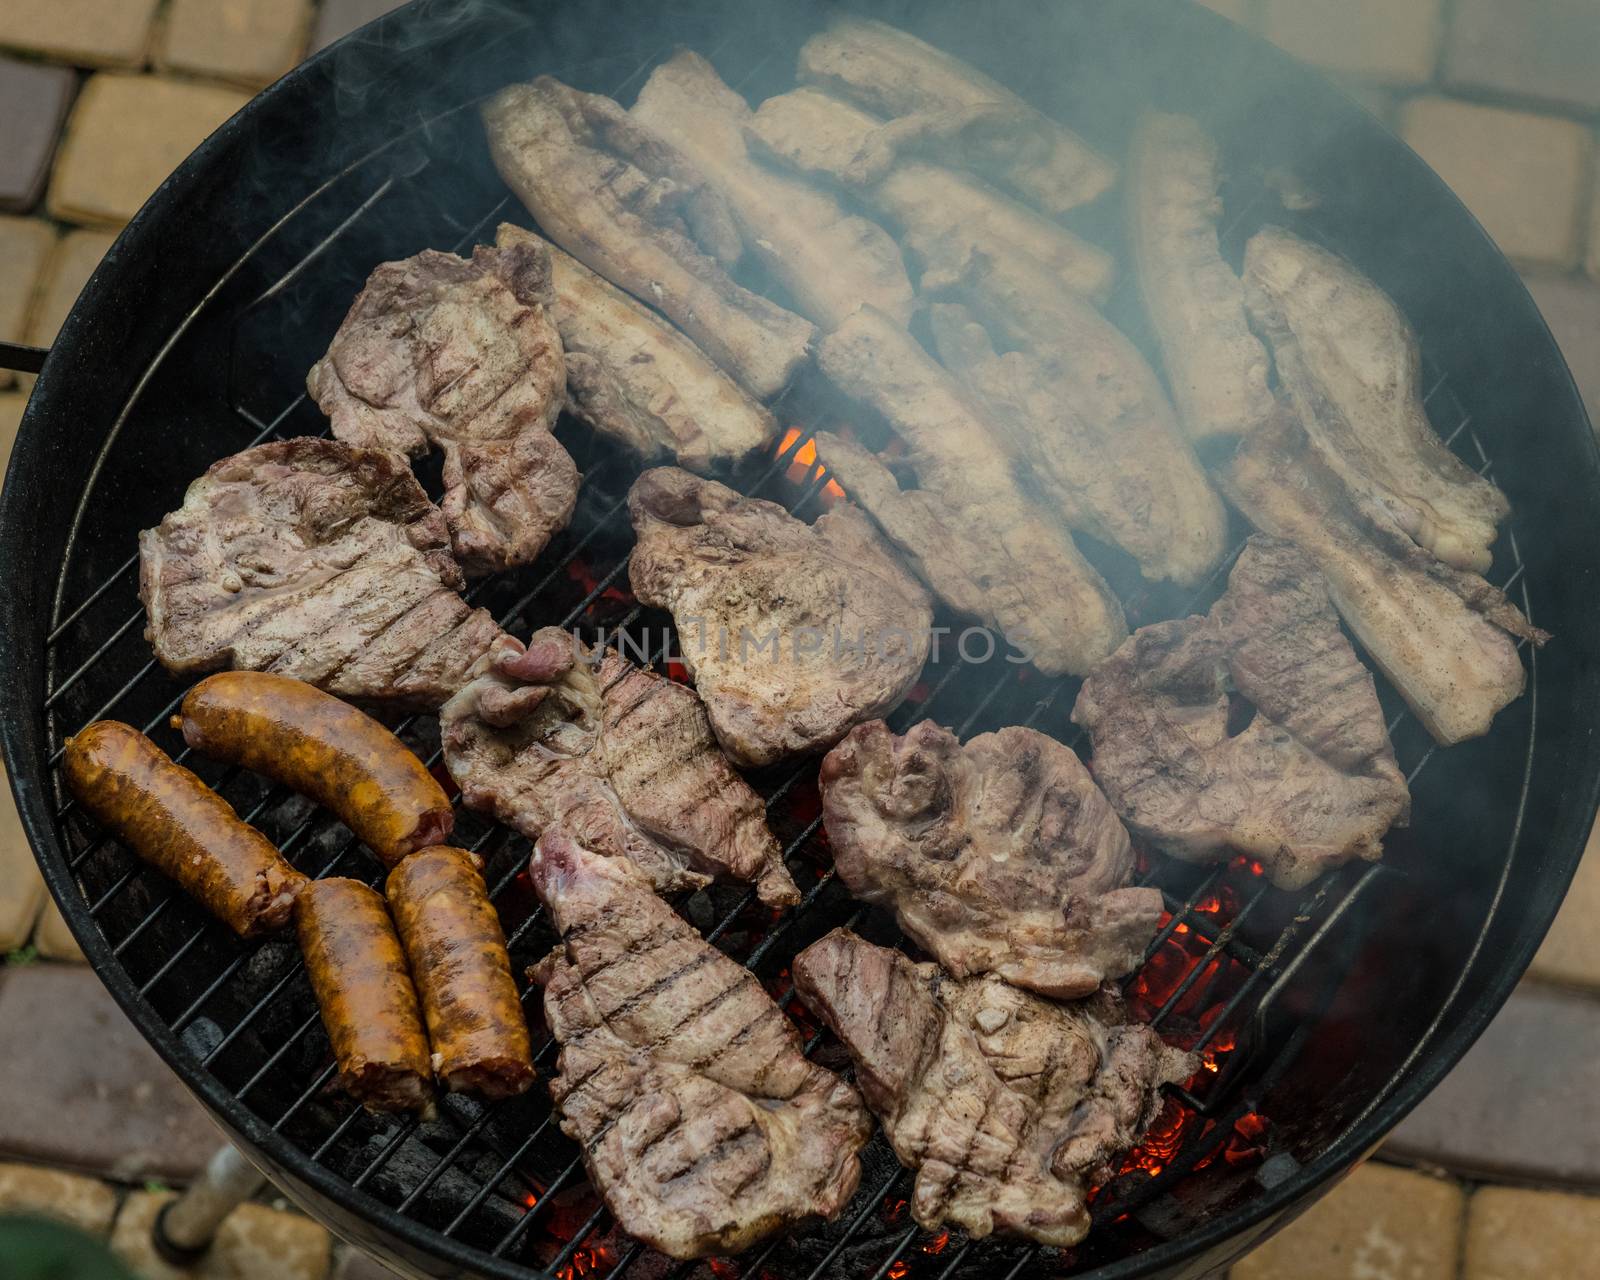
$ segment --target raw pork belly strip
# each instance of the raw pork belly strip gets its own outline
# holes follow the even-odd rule
[[[561,943],[532,973],[544,989],[545,1019],[561,1048],[551,1089],[565,1133],[580,1143],[587,1174],[624,1231],[675,1258],[736,1251],[805,1219],[837,1217],[856,1189],[861,1174],[857,1153],[871,1134],[871,1121],[855,1089],[805,1058],[798,1033],[749,970],[723,955],[652,892],[650,885],[627,861],[593,853],[564,833],[552,831],[539,840],[531,864],[532,881],[561,934]]]
[[[1116,1159],[1135,1145],[1160,1107],[1160,1086],[1188,1078],[1198,1065],[1193,1056],[1169,1047],[1148,1026],[1125,1024],[1119,1004],[1109,993],[1075,1005],[1061,1005],[1015,988],[993,975],[963,982],[839,929],[803,951],[793,963],[796,990],[849,1050],[860,1088],[901,1162],[916,1171],[911,1214],[926,1230],[952,1223],[978,1239],[997,1231],[1063,1247],[1077,1243],[1089,1231],[1088,1189],[1108,1176]]]

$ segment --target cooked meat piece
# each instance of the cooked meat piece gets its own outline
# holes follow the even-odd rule
[[[601,433],[652,461],[668,456],[695,472],[738,463],[771,441],[778,429],[775,418],[679,332],[566,253],[509,224],[500,225],[497,245],[537,242],[550,252],[555,290],[553,311],[565,350],[568,408]]]
[[[1082,557],[1058,516],[1032,500],[1019,486],[1005,440],[984,409],[891,318],[866,306],[820,344],[818,356],[821,371],[843,391],[882,415],[907,445],[923,492],[937,500],[961,549],[960,570],[982,590],[983,616],[996,619],[1007,640],[1046,673],[1085,673],[1121,642],[1127,631],[1120,605],[1098,573]],[[919,538],[908,550],[926,565],[936,548]]]
[[[1174,856],[1200,863],[1224,860],[1240,852],[1261,860],[1273,885],[1293,890],[1353,858],[1378,859],[1384,832],[1408,815],[1409,793],[1394,757],[1373,682],[1341,630],[1313,560],[1288,542],[1252,537],[1230,576],[1229,588],[1207,617],[1193,616],[1140,629],[1083,684],[1072,717],[1092,734],[1094,774],[1134,833]],[[1230,685],[1255,712],[1243,731],[1230,730]]]
[[[501,632],[487,611],[470,609],[458,593],[465,584],[450,551],[447,523],[398,455],[318,437],[267,443],[221,460],[190,485],[182,507],[140,535],[140,597],[147,611],[146,635],[163,665],[179,675],[223,669],[275,671],[346,698],[423,709],[435,709],[466,682],[468,672]]]
[[[1347,489],[1298,421],[1285,415],[1247,438],[1219,479],[1227,496],[1261,531],[1293,542],[1310,555],[1326,578],[1331,599],[1376,666],[1388,677],[1436,740],[1447,745],[1486,733],[1494,715],[1521,694],[1526,677],[1512,635],[1541,645],[1549,636],[1531,624],[1506,597],[1477,574],[1451,568],[1417,546],[1380,505]]]
[[[796,990],[849,1050],[858,1084],[902,1164],[917,1171],[911,1202],[912,1217],[929,1231],[950,1223],[979,1239],[997,1231],[1063,1247],[1078,1243],[1089,1230],[1088,1189],[1111,1175],[1117,1159],[1136,1145],[1161,1106],[1160,1086],[1185,1080],[1198,1068],[1197,1058],[1168,1046],[1148,1026],[1129,1024],[1111,991],[1085,1002],[1064,1006],[1015,988],[993,975],[961,982],[839,928],[802,952],[793,963]]]
[[[1091,995],[1105,979],[1123,976],[1139,966],[1164,908],[1159,889],[1128,887],[1135,863],[1127,831],[1071,749],[1034,730],[1012,726],[961,745],[953,733],[927,720],[900,737],[877,721],[859,726],[824,758],[820,776],[825,824],[839,876],[857,897],[892,908],[905,933],[958,979],[992,971],[1015,985],[1062,999]]]
[[[1281,229],[1268,227],[1252,237],[1245,256],[1245,290],[1251,316],[1270,340],[1282,383],[1307,430],[1329,464],[1352,491],[1373,502],[1418,543],[1451,567],[1481,573],[1489,570],[1498,523],[1510,512],[1505,494],[1454,456],[1433,431],[1423,405],[1420,354],[1414,333],[1394,302],[1346,261]]]
[[[714,878],[754,882],[764,903],[786,906],[800,899],[765,821],[763,801],[726,762],[695,691],[629,664],[613,650],[588,651],[559,627],[536,631],[526,650],[510,637],[501,639],[481,672],[440,713],[446,767],[461,788],[463,802],[534,839],[551,828],[563,828],[599,855],[630,858],[662,893],[701,888]]]
[[[871,1134],[871,1122],[855,1089],[804,1057],[796,1030],[749,971],[721,953],[650,891],[650,885],[627,862],[594,854],[564,832],[552,831],[540,839],[531,862],[532,881],[561,934],[561,943],[531,974],[544,988],[545,1020],[561,1048],[551,1089],[564,1132],[580,1143],[589,1178],[623,1230],[673,1258],[737,1251],[804,1219],[837,1217],[859,1185],[858,1152]]]
[[[800,311],[826,330],[836,326],[864,301],[905,320],[910,316],[912,291],[897,244],[880,225],[846,212],[832,196],[750,157],[744,133],[754,116],[743,98],[723,83],[710,63],[696,53],[683,49],[652,73],[631,112],[635,117],[676,144],[703,169],[734,211],[748,249],[789,294]]]
[[[629,564],[632,588],[640,602],[672,611],[688,668],[721,746],[737,765],[756,766],[829,747],[856,724],[885,714],[899,704],[923,668],[930,642],[931,609],[928,596],[856,509],[842,505],[808,526],[774,503],[744,497],[727,487],[671,467],[645,471],[629,494],[629,508],[638,541]]]
[[[667,315],[714,360],[759,399],[778,394],[805,360],[815,331],[805,320],[735,284],[726,271],[739,256],[739,236],[725,205],[681,151],[641,126],[610,99],[577,91],[547,76],[529,84],[508,87],[490,99],[483,110],[493,160],[502,177],[533,214],[548,237],[599,274]]]
[[[1223,207],[1218,195],[1217,148],[1196,120],[1179,114],[1149,113],[1140,121],[1132,144],[1127,186],[1129,234],[1138,286],[1161,349],[1169,387],[1184,429],[1193,441],[1247,434],[1274,413],[1275,401],[1266,383],[1270,363],[1265,349],[1247,325],[1241,281],[1221,255],[1216,224]]]
[[[878,116],[897,117],[982,107],[1006,109],[1028,124],[1025,145],[1019,145],[1015,131],[995,131],[989,147],[968,149],[973,162],[1022,197],[1054,216],[1099,197],[1115,183],[1116,167],[1063,126],[1045,117],[1004,87],[957,58],[901,30],[878,21],[840,15],[801,48],[798,66],[799,80],[849,98]]]
[[[565,396],[564,352],[549,308],[553,298],[549,257],[540,244],[521,244],[502,249],[479,245],[470,261],[433,250],[376,268],[307,382],[309,392],[331,419],[333,435],[352,444],[418,456],[436,445],[444,450],[444,511],[456,557],[469,573],[487,573],[531,562],[571,517],[580,480],[575,464],[550,433]]]
[[[902,237],[904,245],[922,267],[924,291],[934,279],[957,279],[975,253],[1015,256],[1021,270],[1036,270],[1074,292],[1103,301],[1110,288],[1115,266],[1110,255],[971,175],[912,155],[893,161],[894,152],[905,146],[905,120],[887,123],[839,98],[816,89],[802,88],[764,101],[753,118],[749,134],[761,149],[803,173],[842,183],[878,212]],[[892,163],[882,164],[877,157],[888,152]]]
[[[1048,343],[1030,340],[1020,349],[998,354],[988,333],[965,308],[945,305],[931,309],[933,333],[941,361],[960,379],[973,397],[986,403],[1009,445],[1072,526],[1129,551],[1146,577],[1194,585],[1204,580],[1226,551],[1226,510],[1177,425],[1171,407],[1149,367],[1131,343],[1087,304],[1062,296],[1059,323]]]

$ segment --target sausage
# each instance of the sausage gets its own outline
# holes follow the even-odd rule
[[[356,879],[330,878],[309,883],[297,898],[294,911],[300,949],[336,1059],[339,1087],[373,1111],[423,1110],[432,1105],[430,1056],[416,993],[396,932],[381,894]]]
[[[153,741],[127,723],[105,720],[93,723],[66,742],[62,772],[69,789],[90,816],[242,937],[249,938],[280,928],[289,921],[295,896],[307,882],[263,835],[240,820],[231,806],[192,772],[174,763]]]
[[[535,1078],[528,1032],[499,921],[473,855],[464,850],[440,847],[415,853],[389,873],[385,892],[420,996],[432,1046],[434,1070],[451,1091],[472,1091],[490,1099],[523,1093]]]
[[[334,813],[390,868],[414,850],[441,843],[452,830],[454,817],[448,796],[419,759],[383,725],[354,707],[302,681],[269,673],[228,671],[204,679],[186,695],[175,723],[190,746],[214,757],[249,768],[307,796]]]

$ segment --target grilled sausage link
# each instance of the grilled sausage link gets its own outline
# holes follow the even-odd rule
[[[382,894],[352,879],[331,878],[309,883],[298,897],[294,911],[300,949],[338,1065],[337,1085],[372,1111],[420,1110],[430,1106],[432,1098],[429,1052],[415,988]]]
[[[307,796],[334,812],[390,868],[415,850],[442,842],[454,826],[449,798],[419,759],[385,727],[353,706],[302,681],[264,672],[225,672],[204,679],[185,696],[178,721],[188,745],[211,756],[252,769]]]
[[[117,721],[96,721],[66,742],[62,769],[67,785],[88,814],[242,937],[250,938],[281,927],[289,920],[295,896],[307,882],[263,835],[240,820],[231,806],[192,772],[174,763],[154,742],[133,727]]]
[[[461,849],[439,847],[412,854],[389,874],[385,891],[421,1000],[433,1051],[434,1070],[451,1091],[471,1091],[492,1099],[525,1092],[535,1077],[525,1018],[512,973],[502,930],[474,856]]]

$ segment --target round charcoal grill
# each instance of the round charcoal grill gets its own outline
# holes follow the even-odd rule
[[[831,1277],[1195,1276],[1222,1265],[1290,1217],[1377,1143],[1463,1053],[1513,987],[1555,912],[1593,819],[1599,764],[1590,729],[1600,715],[1600,608],[1593,531],[1600,523],[1596,445],[1569,375],[1519,279],[1440,182],[1408,150],[1329,85],[1209,12],[1164,0],[865,3],[856,6],[961,54],[1118,156],[1141,106],[1195,113],[1223,141],[1226,253],[1271,219],[1344,253],[1398,299],[1422,337],[1434,426],[1469,463],[1492,473],[1516,505],[1490,577],[1556,639],[1528,662],[1529,688],[1482,739],[1441,752],[1380,680],[1396,749],[1414,791],[1412,827],[1393,833],[1382,865],[1347,867],[1296,895],[1270,889],[1248,862],[1206,870],[1151,857],[1140,874],[1163,890],[1170,915],[1128,992],[1133,1009],[1174,1041],[1204,1050],[1206,1068],[1172,1096],[1144,1145],[1095,1193],[1095,1231],[1069,1252],[919,1230],[906,1212],[911,1180],[878,1137],[865,1152],[861,1191],[838,1221],[787,1234],[735,1260],[673,1265],[622,1236],[591,1192],[542,1088],[500,1105],[449,1096],[434,1121],[371,1117],[330,1090],[330,1053],[292,939],[244,946],[77,813],[55,775],[64,737],[107,715],[138,724],[219,789],[305,872],[378,878],[379,864],[329,817],[252,776],[194,757],[165,725],[185,686],[159,669],[141,638],[134,542],[213,460],[262,440],[326,431],[302,383],[373,265],[430,247],[466,250],[503,220],[528,221],[491,168],[472,104],[502,84],[544,72],[627,101],[655,63],[680,43],[699,49],[753,102],[790,86],[794,53],[829,7],[751,0],[410,6],[318,56],[257,99],[191,157],[131,224],[85,290],[49,357],[27,413],[0,504],[4,754],[28,833],[72,930],[121,1006],[257,1163],[339,1233],[406,1270],[436,1276]],[[530,569],[474,585],[470,596],[518,634],[555,622],[614,639],[638,660],[679,675],[667,619],[631,601],[624,496],[638,466],[571,422],[558,432],[586,475],[574,522]],[[774,916],[738,890],[718,889],[681,905],[708,937],[755,970],[832,1066],[844,1059],[793,998],[786,965],[799,948],[841,922],[891,942],[893,923],[853,901],[834,880],[818,814],[813,761],[755,777],[805,900]],[[1082,745],[1068,718],[1078,685],[947,640],[892,725],[932,717],[963,735],[1018,722]],[[811,518],[838,495],[812,461],[808,432],[850,412],[805,379],[777,407],[787,433],[772,455],[729,481]],[[527,842],[464,812],[458,840],[482,852],[519,971],[554,941],[523,876]],[[1114,552],[1090,548],[1139,624],[1205,608],[1222,587],[1226,564],[1200,593],[1148,588]],[[1125,278],[1108,313],[1148,349],[1148,335]],[[396,728],[437,767],[435,722],[412,716]],[[1120,250],[1115,208],[1068,220]],[[532,987],[524,995],[547,1074],[553,1060]],[[1286,212],[1278,195],[1287,172],[1316,200]]]

